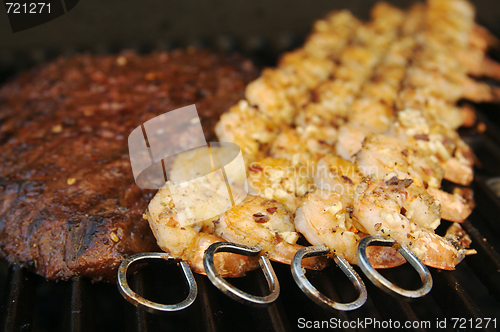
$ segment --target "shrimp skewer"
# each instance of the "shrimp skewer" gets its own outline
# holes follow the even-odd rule
[[[403,172],[414,181],[425,188],[430,194],[441,202],[443,212],[441,217],[445,219],[457,222],[463,222],[472,211],[472,199],[465,199],[459,195],[450,195],[439,189],[444,172],[440,166],[437,159],[421,150],[412,149],[410,145],[403,140],[400,140],[391,136],[381,135],[370,135],[365,141],[365,145],[356,156],[356,161],[358,168],[362,171],[364,176],[374,175],[381,172],[389,173],[394,171]]]
[[[215,132],[220,142],[231,142],[236,144],[241,148],[243,157],[246,165],[249,165],[258,158],[259,155],[265,154],[267,149],[279,132],[279,128],[273,123],[271,119],[257,109],[250,106],[246,100],[241,100],[238,104],[230,108],[230,110],[222,115],[215,128]]]
[[[334,71],[335,66],[334,62],[339,53],[345,46],[360,24],[347,10],[330,14],[327,18],[316,23],[314,31],[303,48],[287,53],[280,59],[278,68],[264,70],[263,75],[248,85],[245,94],[249,103],[256,106],[275,122],[291,124],[299,108],[309,102],[310,91],[316,88],[318,84],[328,79],[329,75]]]
[[[352,210],[352,200],[349,196],[325,190],[318,189],[307,194],[302,205],[297,211],[295,219],[295,224],[298,231],[305,236],[308,241],[313,245],[325,245],[329,248],[331,252],[344,258],[351,264],[357,264],[357,260],[356,255],[358,243],[366,234],[361,233],[357,230],[352,221],[348,210]],[[368,249],[368,256],[372,265],[378,268],[388,268],[397,266],[402,264],[406,261],[397,251],[392,248],[380,247],[373,247]]]
[[[394,114],[393,105],[396,100],[398,90],[405,76],[404,67],[408,64],[417,44],[411,36],[417,33],[421,27],[423,19],[423,9],[419,4],[410,9],[406,20],[401,29],[402,34],[390,47],[373,74],[372,80],[364,85],[358,98],[351,105],[351,111],[348,116],[348,122],[339,129],[339,134],[336,146],[336,152],[345,159],[351,159],[361,148],[363,140],[370,133],[383,133],[387,131],[394,120]]]
[[[409,87],[424,88],[430,88],[432,93],[451,102],[455,102],[460,98],[464,98],[479,102],[500,102],[500,93],[497,88],[483,83],[479,83],[467,77],[469,69],[466,64],[462,63],[456,58],[456,54],[470,53],[470,36],[474,29],[473,19],[474,15],[474,8],[466,1],[457,1],[429,0],[426,14],[428,18],[425,26],[426,30],[422,33],[420,41],[421,48],[413,63],[406,80]]]
[[[303,168],[294,166],[291,162],[285,159],[268,157],[252,164],[248,169],[249,173],[248,179],[249,193],[253,195],[269,199],[274,199],[284,204],[290,212],[295,212],[300,205],[304,195],[312,186],[312,182],[307,175],[308,170]]]
[[[248,195],[246,199],[240,204],[231,208],[224,213],[219,220],[214,223],[215,227],[215,234],[228,241],[253,247],[258,245],[261,246],[264,253],[269,259],[290,265],[295,254],[302,246],[296,244],[299,235],[295,232],[293,220],[293,215],[284,205],[277,201],[267,199],[257,196]],[[325,267],[325,262],[324,258],[318,257],[311,257],[303,261],[304,267],[312,269],[319,270]]]
[[[206,274],[203,266],[204,252],[211,244],[218,242],[224,242],[223,239],[215,235],[210,230],[211,222],[199,223],[183,226],[179,225],[177,214],[178,210],[174,206],[170,192],[167,185],[160,189],[149,204],[146,214],[148,221],[159,246],[163,250],[169,253],[175,258],[181,259],[188,262],[192,270],[197,273]],[[244,276],[247,272],[259,268],[258,258],[238,255],[229,253],[222,253],[215,257],[215,265],[219,274],[224,277],[237,277]],[[185,195],[194,194],[188,187],[186,189]],[[210,202],[214,204],[220,203],[217,199]]]
[[[416,110],[408,109],[403,111],[398,112],[398,119],[393,125],[391,129],[390,134],[408,142],[438,162],[444,171],[443,177],[452,182],[463,185],[469,185],[473,177],[473,169],[474,157],[471,149],[459,136],[455,131],[440,123],[425,120],[422,112]]]
[[[372,9],[372,22],[359,28],[353,43],[345,48],[340,57],[341,66],[334,73],[334,79],[323,83],[315,91],[317,102],[307,105],[304,111],[296,118],[296,124],[303,126],[314,125],[318,126],[321,121],[316,119],[326,119],[330,123],[338,118],[343,118],[347,117],[350,107],[364,84],[371,76],[375,66],[383,57],[386,47],[390,46],[397,38],[397,34],[401,28],[406,15],[401,11],[384,3],[380,3]],[[390,21],[386,17],[391,17]]]
[[[376,63],[383,59],[383,54],[385,47],[394,41],[398,35],[394,33],[402,25],[405,17],[402,12],[390,6],[382,4],[373,9],[372,13],[374,20],[371,25],[363,26],[358,29],[355,39],[358,44],[350,45],[345,48],[340,57],[343,71],[335,71],[336,79],[326,82],[319,86],[316,92],[319,102],[308,104],[304,112],[300,113],[296,119],[297,129],[285,129],[277,138],[270,149],[270,156],[289,159],[294,163],[296,158],[301,165],[306,165],[308,160],[312,162],[312,168],[310,174],[314,174],[314,166],[318,160],[327,154],[332,152],[330,146],[335,142],[336,132],[332,130],[332,126],[341,125],[346,115],[346,111],[354,100],[366,77],[370,76]],[[393,21],[387,22],[382,19],[385,13],[390,13]],[[396,48],[393,53],[405,53],[405,44],[400,49]],[[382,117],[387,118],[387,108],[381,107]],[[360,75],[350,76],[345,75],[353,72]],[[376,39],[373,33],[379,32]],[[384,124],[388,127],[390,119]],[[348,94],[353,98],[344,98]],[[413,17],[410,22],[415,23]],[[338,104],[339,99],[344,101]],[[339,142],[336,147],[339,151]],[[356,81],[352,81],[356,76]]]
[[[414,232],[418,233],[411,245],[430,265],[450,269],[463,258],[461,252],[432,232],[441,217],[462,222],[472,210],[472,203],[462,195],[451,195],[439,190],[443,178],[466,185],[472,180],[473,155],[470,149],[453,130],[473,121],[473,109],[456,107],[455,102],[461,98],[495,102],[497,91],[489,86],[476,82],[466,75],[480,72],[478,64],[484,63],[485,38],[481,36],[473,22],[473,8],[465,1],[429,0],[427,6],[416,5],[406,14],[386,4],[378,4],[372,11],[372,22],[362,25],[346,12],[340,12],[318,22],[303,48],[285,55],[280,61],[277,68],[265,70],[260,78],[248,86],[246,94],[249,103],[241,102],[240,107],[231,109],[231,116],[223,117],[218,126],[219,139],[242,143],[247,165],[256,160],[255,168],[249,166],[250,186],[261,199],[275,199],[283,203],[293,213],[299,205],[295,218],[298,228],[312,244],[331,242],[330,250],[337,248],[354,263],[353,249],[365,234],[376,234],[363,207],[377,202],[412,209],[414,215],[398,219],[401,225],[416,224]],[[230,230],[227,239],[253,245],[238,236],[246,232],[260,234],[261,229],[223,217],[225,224],[216,227],[219,235]],[[320,205],[332,203],[333,199],[345,204],[344,219],[346,224],[318,215],[317,223],[310,222]],[[390,185],[382,185],[377,177],[379,173],[394,173],[398,181],[412,181],[411,188],[395,189]],[[332,240],[328,237],[315,239],[315,231],[331,227],[347,227],[345,233]],[[419,220],[417,205],[426,212],[435,202],[441,202],[439,213],[433,212],[431,221]],[[303,180],[280,172],[279,167],[287,165],[291,170],[306,166],[307,175]],[[443,249],[444,255],[441,264],[436,250],[422,254],[432,242]],[[375,263],[381,266],[395,264],[397,255],[393,253]],[[398,225],[390,229],[402,244],[409,244]],[[392,194],[405,191],[405,202],[399,204]],[[349,165],[354,172],[331,170],[338,165]],[[270,240],[261,240],[268,243],[268,255],[278,255]],[[374,191],[370,195],[361,197],[357,191],[361,188]],[[356,203],[359,213],[346,214]],[[325,166],[329,171],[321,176],[320,172]],[[307,186],[309,193],[304,193],[302,184]],[[484,67],[496,65],[486,62]],[[318,189],[311,187],[312,180]]]
[[[357,187],[354,199],[354,214],[366,232],[372,235],[381,235],[390,237],[400,243],[409,247],[425,265],[443,269],[452,270],[469,252],[463,249],[458,249],[444,238],[437,235],[432,231],[439,223],[439,216],[435,222],[431,220],[440,214],[436,211],[439,207],[439,202],[434,200],[416,187],[412,188],[413,184],[411,179],[402,179],[396,176],[382,174],[367,178]],[[412,193],[412,189],[417,189],[417,197],[421,197],[426,203],[413,206],[409,201],[414,201],[415,193]],[[418,210],[423,207],[427,213]]]

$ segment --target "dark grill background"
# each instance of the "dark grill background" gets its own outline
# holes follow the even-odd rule
[[[475,320],[484,317],[495,318],[500,326],[500,199],[487,185],[488,180],[500,176],[500,105],[476,105],[480,122],[487,124],[487,131],[481,134],[474,129],[462,130],[462,136],[474,149],[481,163],[477,169],[473,186],[477,207],[463,227],[472,238],[472,247],[478,251],[478,255],[467,257],[454,272],[431,269],[435,285],[429,296],[410,302],[397,300],[377,289],[356,269],[363,277],[368,289],[368,301],[362,308],[350,313],[324,311],[308,299],[294,283],[288,266],[272,262],[281,286],[281,294],[276,303],[265,309],[251,308],[232,301],[216,289],[204,276],[196,275],[199,293],[194,305],[180,313],[168,315],[154,315],[136,308],[124,300],[112,284],[92,284],[86,279],[58,282],[48,281],[19,267],[0,262],[0,328],[6,331],[233,331],[298,331],[298,319],[327,321],[335,317],[344,321],[371,318],[388,321],[430,321],[433,331],[437,320],[447,319],[447,331],[453,331],[451,317]],[[118,3],[97,4],[83,0],[74,10],[59,19],[40,27],[16,34],[11,34],[5,22],[0,22],[0,39],[6,41],[0,52],[0,83],[20,70],[54,57],[82,51],[97,53],[113,53],[125,48],[133,48],[142,54],[155,50],[189,46],[218,48],[224,51],[240,51],[260,65],[273,65],[279,53],[300,45],[313,20],[323,16],[328,10],[348,6],[344,1],[293,2],[288,8],[282,1],[271,5],[262,1],[238,5],[224,1],[211,1],[215,23],[206,24],[200,12],[189,13],[179,3],[164,12],[165,20],[155,20],[159,14],[150,8],[132,8],[143,15],[152,13],[151,23],[133,20],[134,29],[127,30],[123,24],[131,14],[131,0]],[[175,303],[183,299],[187,292],[180,269],[173,264],[152,263],[128,279],[132,287],[149,299],[165,303]],[[323,272],[308,272],[308,276],[315,286],[331,298],[346,302],[354,300],[356,294],[348,279],[333,264]],[[500,1],[476,1],[479,20],[500,36]],[[230,280],[233,284],[253,294],[262,294],[267,288],[262,272],[256,271],[244,278]],[[418,276],[407,265],[382,273],[403,287],[416,288],[419,284]],[[93,32],[106,30],[105,23],[94,23],[85,17],[100,17],[105,11],[116,11],[118,16],[106,24],[124,28],[121,38],[115,29],[94,37]],[[356,14],[364,16],[373,2],[354,1],[350,6]],[[78,37],[73,39],[59,30],[67,25]],[[437,232],[443,234],[449,223],[444,221]],[[77,15],[83,22],[70,23],[71,15]],[[233,18],[246,13],[248,17],[239,22]],[[51,30],[60,32],[51,37],[43,34]],[[166,32],[154,25],[164,21]],[[176,10],[181,12],[177,18],[171,13]],[[409,1],[389,1],[404,5]],[[180,32],[177,26],[189,26]],[[91,26],[86,34],[80,30]],[[149,31],[148,35],[141,35],[140,31]],[[279,15],[286,6],[285,15]],[[92,8],[102,13],[92,13]],[[500,59],[498,52],[494,57]]]

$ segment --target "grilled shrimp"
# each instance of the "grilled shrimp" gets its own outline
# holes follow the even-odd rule
[[[352,71],[352,74],[347,74],[347,70],[345,76],[338,71],[336,73],[336,77],[347,81],[362,82],[368,78],[372,69],[379,60],[381,54],[373,49],[362,44],[360,45],[351,45],[347,47],[342,54],[340,60],[342,67],[349,71]]]
[[[295,253],[303,247],[297,244],[298,234],[295,230],[293,219],[293,214],[280,202],[256,196],[249,195],[242,203],[231,208],[222,215],[219,220],[214,223],[215,227],[215,234],[224,239],[233,242],[250,246],[261,246],[264,254],[272,260],[290,265]],[[324,258],[318,257],[312,257],[303,261],[303,266],[307,268],[318,270],[324,268]]]
[[[430,187],[439,188],[443,177],[443,170],[439,165],[437,160],[421,150],[414,144],[410,144],[405,140],[400,139],[393,136],[376,134],[369,134],[364,141],[364,145],[356,155],[356,164],[365,176],[371,175],[382,172],[389,173],[393,171],[405,172],[411,176],[413,180],[418,181]]]
[[[474,50],[474,42],[471,46],[471,36],[474,36],[474,10],[470,3],[463,1],[430,0],[428,4],[426,13],[427,17],[425,29],[420,38],[420,51],[415,55],[413,63],[408,72],[407,82],[410,86],[430,89],[433,94],[453,103],[462,98],[468,99],[478,102],[500,102],[500,93],[498,88],[483,83],[477,82],[467,76],[468,72],[478,71],[478,63],[484,62],[493,75],[498,75],[499,66],[495,66],[492,62],[484,61],[484,47],[479,47],[479,50]]]
[[[274,199],[284,204],[291,212],[295,212],[301,203],[302,198],[312,185],[311,178],[307,173],[309,170],[304,167],[297,166],[292,165],[291,161],[284,159],[268,157],[253,163],[248,169],[249,176],[248,177],[249,193],[254,195],[263,197],[269,199]]]
[[[146,212],[146,215],[154,235],[160,248],[169,253],[174,257],[187,261],[194,272],[198,273],[205,274],[203,265],[204,251],[212,244],[218,242],[225,242],[222,238],[212,234],[213,228],[211,221],[200,222],[184,226],[179,225],[178,212],[186,212],[186,207],[175,206],[167,184],[158,191],[158,192],[151,201]],[[214,256],[214,262],[218,273],[224,277],[237,277],[244,276],[247,271],[253,270],[259,267],[258,258],[243,256],[230,253],[222,253]],[[210,195],[210,204],[204,208],[211,208],[225,205],[225,201],[220,198],[216,193],[210,192],[205,188],[206,195]],[[200,189],[186,187],[185,196],[192,196],[198,193]]]
[[[358,123],[354,122],[355,123],[348,123],[341,127],[340,127],[338,135],[338,140],[336,144],[336,151],[338,155],[347,160],[351,160],[356,153],[361,150],[363,142],[368,134],[372,133],[372,129],[366,126],[364,126]]]
[[[305,43],[304,48],[306,52],[316,57],[331,58],[336,58],[347,44],[356,28],[361,24],[358,19],[353,16],[352,13],[346,10],[330,13],[325,19],[316,21],[313,28],[313,32],[308,37]]]
[[[351,106],[351,111],[348,116],[348,123],[355,123],[371,129],[375,133],[383,133],[387,131],[394,120],[394,110],[391,103],[385,103],[376,98],[362,97],[356,100]]]
[[[426,88],[434,95],[451,102],[455,102],[462,98],[477,102],[500,102],[500,88],[476,81],[464,75],[449,72],[445,74],[432,70],[415,66],[408,69],[407,81],[409,85],[415,87]]]
[[[370,14],[372,21],[357,31],[357,38],[359,42],[369,45],[371,45],[377,50],[384,50],[397,36],[399,31],[398,30],[403,23],[406,17],[405,13],[401,10],[385,2],[380,2],[372,7]]]
[[[279,129],[267,116],[255,108],[251,107],[246,100],[241,100],[238,104],[234,106],[227,112],[222,115],[220,120],[215,127],[215,132],[220,142],[229,142],[237,144],[241,148],[244,160],[246,165],[250,165],[254,161],[255,161],[260,153],[264,153],[266,149],[274,139],[278,133]]]
[[[394,171],[403,172],[417,183],[425,187],[430,194],[441,202],[443,213],[443,219],[459,222],[464,221],[472,211],[472,202],[458,195],[451,195],[439,189],[444,174],[444,170],[439,164],[439,160],[423,149],[418,147],[415,143],[411,144],[407,141],[396,138],[392,136],[380,135],[369,135],[366,139],[363,147],[356,156],[356,162],[359,169],[365,176],[372,175],[381,172],[389,173]]]
[[[354,197],[353,214],[361,225],[360,229],[372,235],[379,235],[391,237],[399,243],[408,246],[424,264],[437,268],[451,270],[463,259],[466,253],[464,250],[458,250],[450,242],[434,233],[433,229],[439,225],[439,210],[440,204],[425,192],[418,189],[411,179],[405,178],[392,174],[378,174],[366,178],[356,189]],[[417,189],[414,194],[413,189]]]
[[[329,59],[316,57],[312,57],[303,49],[298,49],[284,54],[279,61],[279,68],[290,68],[294,70],[299,79],[307,88],[312,89],[317,87],[322,82],[326,81],[334,70],[335,64]]]
[[[256,106],[272,120],[276,123],[284,123],[291,124],[295,116],[297,109],[309,102],[310,90],[316,88],[320,83],[325,81],[334,70],[335,66],[334,62],[327,58],[315,57],[310,56],[304,49],[299,49],[284,55],[279,62],[279,67],[274,69],[266,69],[260,77],[248,85],[245,92],[245,95],[249,103]]]
[[[360,90],[362,82],[352,81],[346,81],[339,79],[325,82],[318,87],[315,91],[317,102],[321,108],[317,108],[309,110],[307,105],[305,112],[305,116],[309,118],[313,117],[319,111],[329,113],[331,118],[332,116],[341,117],[346,117],[349,111],[349,107],[355,99],[355,97]],[[361,80],[360,76],[356,75],[357,79]],[[340,75],[337,70],[337,75]]]
[[[313,27],[313,32],[331,31],[347,37],[351,35],[353,30],[361,24],[359,20],[348,10],[341,10],[332,12],[326,15],[324,19],[316,21]]]
[[[402,25],[407,16],[404,11],[386,2],[378,2],[371,8],[370,15],[373,21],[374,28],[379,32],[382,31],[392,31],[396,27]]]
[[[474,203],[469,192],[466,189],[466,193],[456,187],[453,194],[451,194],[435,188],[428,188],[428,193],[441,203],[443,207],[441,217],[446,220],[460,223],[464,221],[471,213],[474,207]]]
[[[308,103],[304,108],[298,115],[295,120],[295,124],[297,125],[297,128],[301,127],[302,129],[307,128],[311,126],[319,129],[321,132],[326,133],[330,132],[329,136],[331,137],[330,144],[333,144],[336,138],[336,128],[342,125],[345,121],[344,117],[339,115],[334,112],[331,112],[328,108],[321,104],[315,103]]]
[[[327,155],[318,162],[316,172],[314,178],[314,183],[317,188],[352,196],[354,192],[355,187],[362,181],[363,177],[362,173],[355,164],[350,161],[334,155]]]
[[[450,102],[435,96],[429,89],[421,88],[405,87],[399,94],[396,104],[396,108],[399,110],[411,109],[420,110],[427,121],[438,123],[445,125],[451,129],[456,129],[463,125],[472,125],[474,121],[473,117],[471,118],[469,107],[458,107]]]
[[[498,47],[500,44],[500,40],[490,32],[484,27],[476,23],[472,29],[469,34],[469,43],[474,47],[481,49],[485,51],[490,47]]]
[[[469,185],[473,177],[473,168],[474,158],[470,148],[459,136],[455,131],[440,123],[435,123],[426,120],[420,111],[411,109],[398,112],[398,120],[394,122],[390,132],[395,136],[407,141],[411,144],[416,144],[421,151],[433,156],[444,170],[444,178],[452,182],[463,185]]]
[[[330,191],[318,189],[314,191],[307,193],[301,206],[296,212],[295,221],[295,228],[313,245],[325,245],[329,248],[331,252],[343,257],[352,264],[357,264],[356,253],[359,240],[366,235],[358,232],[351,219],[349,211],[352,210],[352,199],[345,195]],[[368,257],[372,265],[378,268],[388,268],[400,265],[405,262],[404,258],[393,248],[381,247],[369,247],[367,251]]]
[[[274,122],[278,123],[282,122],[290,124],[295,114],[296,110],[293,101],[289,96],[293,94],[286,90],[291,89],[298,90],[292,95],[304,96],[305,92],[301,87],[298,77],[291,72],[280,68],[274,69],[265,69],[260,77],[249,84],[246,88],[245,95],[249,103],[256,106]]]
[[[333,152],[333,145],[336,141],[337,135],[335,128],[325,126],[319,127],[311,125],[305,127],[289,128],[283,131],[278,135],[273,143],[269,152],[269,156],[276,158],[282,158],[291,161],[293,166],[305,166],[311,169],[310,178],[312,178],[314,171],[314,166],[319,159],[328,154]]]
[[[463,98],[476,102],[483,102],[500,103],[500,87],[489,85],[481,82],[477,82],[470,78],[467,77],[462,80]]]
[[[467,72],[472,76],[479,77],[486,77],[494,79],[500,82],[500,64],[492,59],[486,56],[482,50],[478,49],[469,50],[460,52],[457,55],[460,62],[463,65],[467,68]]]

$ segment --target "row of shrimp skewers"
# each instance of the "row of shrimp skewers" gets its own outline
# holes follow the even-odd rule
[[[230,209],[217,221],[185,227],[181,227],[176,220],[176,210],[171,200],[167,184],[153,199],[147,211],[147,216],[160,247],[176,257],[189,261],[192,269],[203,274],[202,254],[209,245],[222,239],[239,243],[263,246],[265,253],[273,259],[290,264],[294,254],[301,247],[295,244],[298,237],[293,224],[293,212],[278,201],[256,196],[249,196],[244,205],[246,209]],[[226,114],[237,118],[232,123],[246,127],[246,133],[252,133],[246,137],[237,130],[226,131],[231,136],[219,140],[236,142],[242,149],[247,165],[251,160],[246,157],[257,155],[266,150],[260,143],[273,141],[280,130],[275,124],[295,117],[288,112],[301,104],[307,104],[309,91],[323,81],[327,80],[335,65],[334,58],[347,43],[346,39],[352,37],[354,30],[362,24],[348,12],[344,11],[330,16],[324,22],[328,27],[328,33],[322,24],[317,24],[322,35],[341,41],[334,51],[332,47],[328,52],[329,57],[311,57],[304,48],[284,56],[278,68],[265,71],[259,79],[247,87],[247,94],[261,100],[260,107],[266,110],[266,116],[255,107],[250,107],[248,101],[242,101],[232,109],[238,111]],[[255,259],[225,254],[226,257],[219,256],[215,263],[222,276],[238,276],[257,266]],[[310,264],[304,260],[305,267],[321,269],[324,265],[320,259],[310,259]],[[196,166],[187,162],[180,163],[184,169],[191,169]],[[207,196],[214,202],[217,194],[207,191]],[[200,188],[186,187],[186,196],[190,196],[189,190],[199,190]],[[256,200],[257,204],[251,204],[250,200]],[[263,211],[264,205],[271,205]],[[264,219],[267,222],[256,222]],[[206,241],[200,243],[200,238]],[[250,218],[246,221],[245,215]]]
[[[362,23],[347,11],[335,12],[316,22],[304,46],[283,56],[277,68],[265,69],[260,78],[248,85],[245,98],[222,116],[215,129],[219,140],[239,144],[248,169],[248,182],[251,193],[243,202],[227,210],[221,217],[181,228],[175,216],[180,207],[173,206],[167,185],[158,192],[149,205],[147,216],[160,247],[178,258],[188,261],[195,272],[203,273],[203,253],[211,243],[228,241],[251,246],[261,245],[264,254],[273,260],[289,264],[300,247],[296,242],[301,234],[313,245],[324,245],[353,264],[357,264],[356,249],[360,239],[368,235],[384,235],[406,245],[427,265],[452,270],[471,250],[465,249],[469,241],[465,235],[458,242],[454,235],[459,228],[456,224],[445,238],[434,233],[442,218],[456,222],[464,221],[472,210],[471,200],[464,192],[446,193],[440,189],[442,178],[466,186],[472,181],[473,153],[454,131],[462,125],[470,125],[473,117],[472,108],[456,106],[456,100],[464,98],[473,101],[498,101],[497,91],[488,85],[472,80],[467,74],[498,77],[498,64],[484,56],[492,37],[474,24],[473,9],[467,1],[429,0],[426,5],[418,4],[406,12],[381,2],[372,9],[370,22]],[[240,276],[258,266],[256,258],[224,253],[216,257],[215,265],[222,276]],[[374,267],[393,267],[405,262],[395,249],[387,247],[369,247],[368,256]],[[217,191],[206,186],[185,188],[186,197],[201,190],[217,205]],[[326,265],[322,258],[311,257],[302,262],[306,268],[320,269]],[[192,160],[177,163],[183,168],[196,167]]]

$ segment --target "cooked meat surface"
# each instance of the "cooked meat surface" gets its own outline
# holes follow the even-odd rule
[[[112,56],[77,55],[71,58],[62,58],[19,75],[0,89],[0,256],[10,262],[25,265],[48,279],[67,279],[79,274],[97,280],[113,280],[122,257],[136,253],[157,250],[156,244],[147,222],[142,215],[155,191],[141,189],[135,184],[129,159],[127,140],[129,133],[142,123],[165,112],[196,103],[207,141],[214,141],[213,128],[221,113],[242,98],[245,85],[257,76],[250,62],[236,55],[224,55],[204,50],[189,50],[140,56],[130,52]]]

